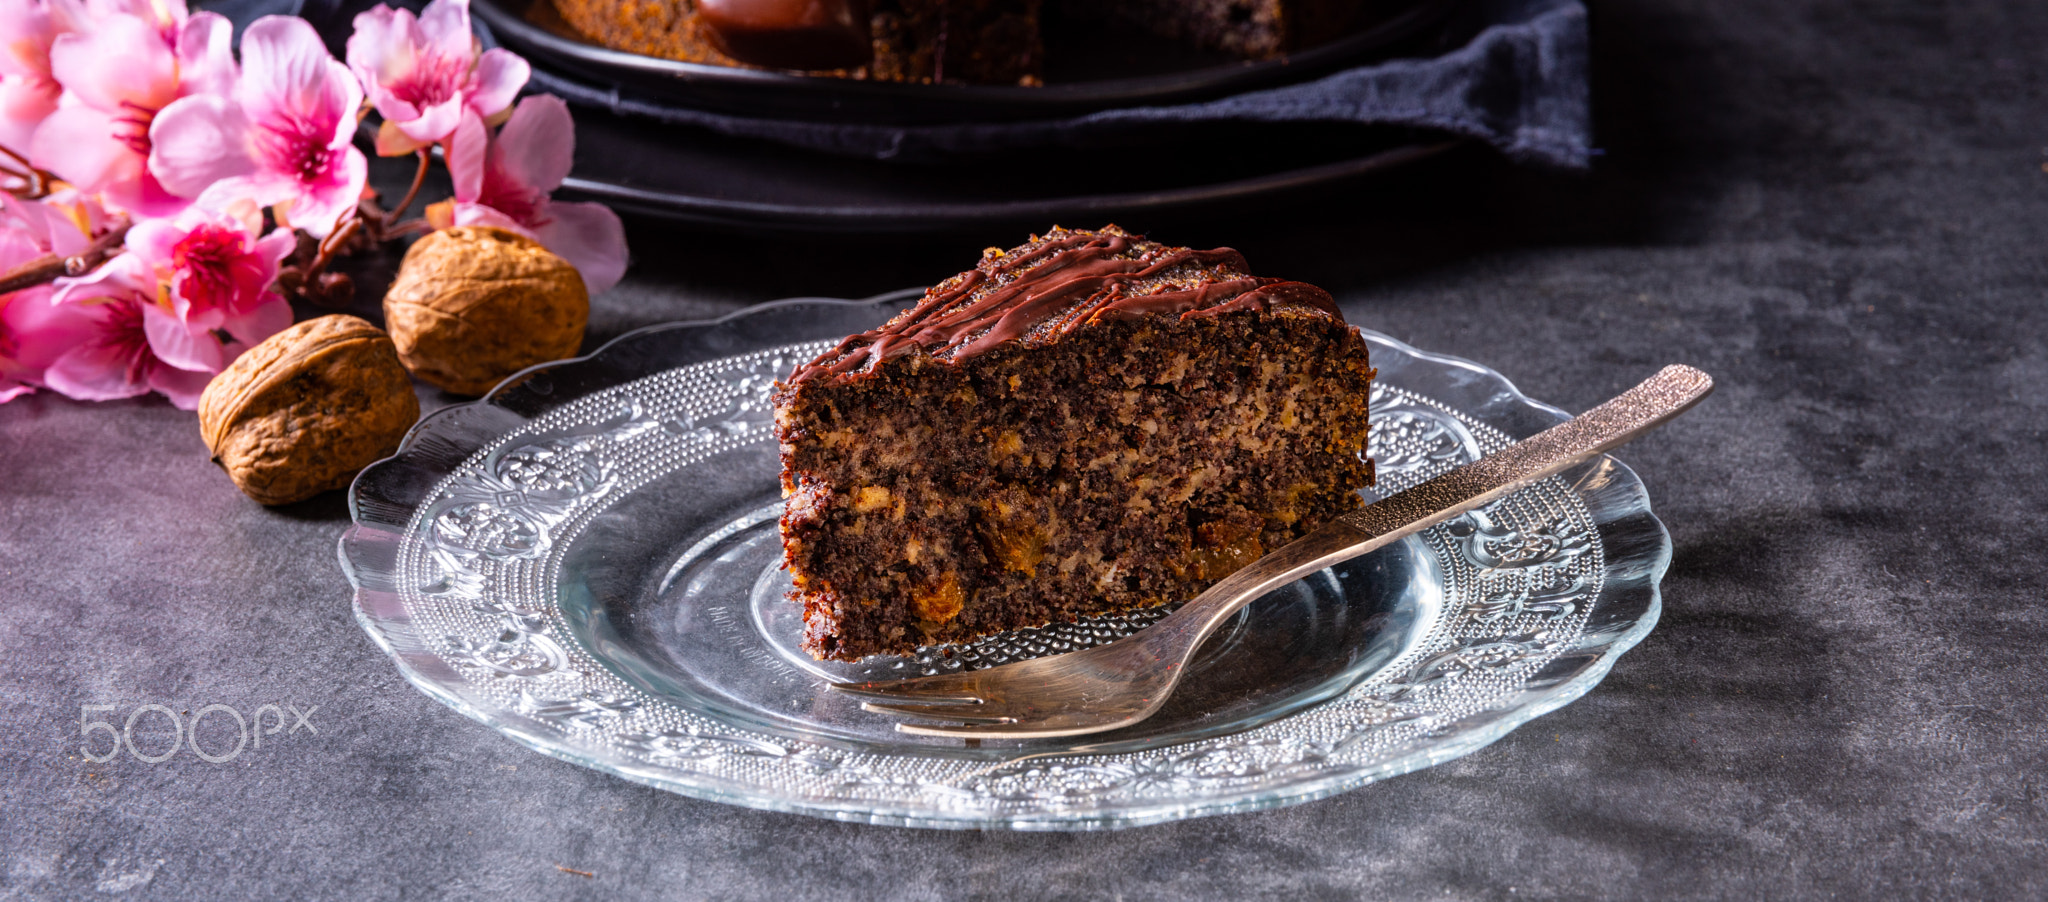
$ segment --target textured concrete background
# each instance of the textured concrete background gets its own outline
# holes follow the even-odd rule
[[[2048,893],[2048,731],[2042,446],[2048,400],[2043,294],[2048,285],[2048,6],[2029,0],[1611,0],[1594,4],[1600,161],[1590,178],[1531,175],[1467,152],[1272,217],[1123,223],[1174,243],[1239,246],[1261,271],[1329,285],[1355,322],[1497,367],[1535,396],[1578,410],[1668,361],[1692,362],[1721,377],[1713,400],[1622,455],[1642,473],[1677,545],[1662,625],[1586,698],[1456,762],[1295,808],[1093,835],[958,833],[858,826],[745,810],[670,795],[532,754],[411,689],[354,624],[333,547],[347,516],[338,495],[275,511],[249,504],[208,463],[192,416],[156,400],[88,405],[41,394],[0,410],[0,897],[286,897],[1172,898],[1283,895],[1296,898],[2039,898]],[[592,338],[792,294],[857,296],[938,279],[1017,233],[957,234],[926,242],[775,241],[632,225],[640,268],[596,305]],[[313,707],[309,723],[227,763],[83,759],[79,706],[113,704],[116,720],[143,704]]]

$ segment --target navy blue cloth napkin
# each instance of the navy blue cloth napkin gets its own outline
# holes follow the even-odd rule
[[[1586,167],[1591,143],[1586,9],[1580,0],[1488,0],[1480,10],[1489,24],[1464,46],[1435,58],[1393,60],[1342,71],[1321,79],[1199,103],[1114,109],[1068,119],[1000,123],[909,126],[804,122],[736,116],[661,104],[536,69],[530,89],[556,94],[573,103],[667,123],[695,126],[728,135],[769,140],[827,153],[884,158],[930,158],[1040,146],[1128,146],[1148,133],[1183,129],[1192,124],[1264,122],[1348,123],[1422,128],[1485,140],[1518,162],[1573,169]]]

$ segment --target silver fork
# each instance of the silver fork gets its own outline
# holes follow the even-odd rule
[[[831,688],[862,697],[864,710],[943,723],[896,723],[899,732],[963,738],[1027,738],[1078,735],[1115,729],[1142,721],[1160,709],[1177,686],[1192,655],[1219,625],[1250,601],[1309,573],[1382,547],[1633,440],[1693,406],[1713,389],[1712,378],[1700,370],[1675,364],[1598,407],[1507,448],[1346,515],[1226,577],[1170,615],[1133,636],[1088,649],[975,671],[900,680],[833,684]]]

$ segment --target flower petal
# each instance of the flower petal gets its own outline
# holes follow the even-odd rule
[[[155,304],[144,304],[142,308],[144,332],[154,355],[166,364],[182,369],[212,373],[224,367],[219,339],[212,335],[208,328],[188,325]]]
[[[456,200],[460,203],[474,203],[480,198],[490,149],[489,131],[481,119],[473,114],[464,116],[450,139],[445,155]]]
[[[209,186],[193,201],[193,206],[208,209],[226,209],[239,202],[249,202],[261,209],[294,200],[300,193],[300,185],[292,178],[265,172],[222,178]]]
[[[553,95],[534,95],[521,99],[511,117],[501,129],[493,146],[493,164],[519,184],[543,192],[553,192],[572,170],[574,146],[574,128],[572,118],[565,102]]]
[[[522,224],[504,213],[486,205],[480,204],[459,202],[454,205],[451,225],[457,227],[467,227],[474,226],[500,228],[539,241],[539,238]]]
[[[109,226],[109,216],[97,195],[85,194],[68,184],[41,201],[27,201],[0,192],[0,206],[44,253],[68,256],[78,253],[91,243],[93,236],[103,233]]]
[[[421,13],[418,22],[418,31],[422,44],[448,55],[468,57],[474,50],[467,0],[432,0]]]
[[[103,196],[108,205],[140,217],[165,217],[175,215],[190,205],[191,200],[169,193],[147,168],[147,158],[142,158],[143,166],[134,178],[115,181],[104,187]]]
[[[288,217],[290,222],[317,238],[324,238],[331,233],[342,216],[358,207],[367,178],[367,157],[351,146],[343,152],[338,169],[320,182],[300,185],[300,192],[289,210]]]
[[[628,253],[622,224],[617,215],[605,205],[594,203],[551,203],[546,210],[550,221],[533,228],[534,235],[548,249],[576,267],[590,294],[595,295],[617,284],[628,266]]]
[[[153,112],[176,99],[179,76],[178,60],[152,23],[126,15],[102,19],[90,34],[61,34],[52,45],[50,55],[52,72],[57,81],[86,105],[112,114],[129,105]]]
[[[249,123],[240,106],[231,99],[216,95],[200,95],[179,99],[157,115],[149,130],[153,146],[149,158],[149,169],[168,192],[183,197],[196,197],[221,180],[256,173],[256,166],[248,151]]]
[[[414,55],[414,16],[410,10],[395,10],[382,3],[357,15],[353,21],[351,35],[346,44],[345,57],[347,63],[367,85],[387,82],[401,76],[411,68]]]
[[[91,243],[91,236],[99,235],[112,226],[115,216],[111,215],[96,195],[81,192],[75,187],[67,186],[54,192],[41,202],[49,227],[50,246],[53,252],[65,256],[74,255]]]
[[[83,216],[92,215],[83,209],[67,209],[67,201],[76,200],[76,189],[67,188],[43,200],[26,200],[0,191],[0,215],[10,221],[9,230],[15,237],[0,245],[0,250],[10,256],[28,251],[20,242],[24,240],[35,249],[30,257],[51,253],[66,255],[74,253],[87,242],[78,235],[78,222],[72,214],[76,212]]]
[[[259,259],[268,261],[270,278],[274,279],[277,269],[285,258],[296,248],[297,243],[296,238],[289,229],[273,229],[270,233],[257,240],[253,254]]]
[[[48,50],[58,30],[47,9],[42,4],[23,0],[0,1],[0,75],[9,76],[45,78],[49,75]]]
[[[487,119],[506,109],[531,76],[531,66],[526,60],[503,48],[491,48],[479,57],[473,76],[474,86],[467,101],[470,108]]]
[[[138,396],[151,391],[146,371],[153,362],[140,327],[139,312],[129,303],[117,302],[94,307],[94,332],[91,337],[58,357],[44,372],[44,384],[69,397],[80,400],[106,400]]]
[[[195,410],[206,387],[212,379],[213,373],[190,371],[159,364],[149,368],[147,376],[149,387],[161,393],[176,407],[185,410]]]
[[[57,110],[61,90],[55,83],[35,78],[16,76],[0,77],[0,145],[18,149],[29,148],[37,127]]]
[[[17,227],[0,228],[0,272],[4,272],[49,252],[26,229]]]
[[[289,131],[305,139],[318,138],[325,147],[345,146],[355,123],[355,113],[362,100],[362,86],[346,66],[331,58],[315,30],[306,20],[286,16],[264,16],[246,28],[241,41],[243,76],[236,86],[236,95],[250,123],[289,127]]]
[[[132,372],[137,369],[135,355],[120,346],[95,343],[75,348],[61,357],[43,372],[43,381],[49,387],[76,400],[108,400],[131,397],[147,393],[151,388],[143,374]]]
[[[397,122],[410,122],[421,114],[413,100],[400,96],[400,88],[415,79],[426,65],[415,18],[410,10],[394,10],[382,4],[355,17],[353,32],[347,44],[346,58],[348,65],[364,87],[369,100],[386,120],[387,128]],[[380,148],[380,154],[395,155],[406,151],[387,152]]]
[[[270,292],[265,301],[242,315],[228,317],[221,326],[238,341],[252,346],[292,325],[293,313],[289,304],[280,296]]]
[[[23,290],[0,297],[0,332],[11,338],[13,362],[9,368],[11,377],[39,381],[43,370],[59,357],[88,340],[97,333],[96,322],[91,311],[75,305],[57,305],[50,301],[51,290],[47,286]]]
[[[85,191],[98,192],[118,182],[139,180],[142,170],[137,162],[146,158],[115,137],[115,115],[80,105],[61,108],[44,121],[35,133],[29,152],[32,161]]]
[[[231,21],[217,13],[205,11],[191,16],[179,32],[175,49],[179,70],[179,96],[188,96],[201,93],[226,95],[230,93],[239,75],[232,51],[233,28]]]
[[[85,8],[92,17],[102,20],[115,16],[125,16],[137,18],[154,25],[165,31],[175,30],[176,26],[188,19],[189,9],[184,0],[85,0]]]
[[[175,245],[188,231],[187,227],[168,219],[146,219],[135,223],[124,238],[124,245],[129,255],[153,265],[168,265]]]
[[[48,0],[45,7],[50,19],[51,28],[56,34],[89,31],[100,15],[87,8],[86,0]]]
[[[391,157],[411,154],[432,142],[416,141],[400,129],[397,122],[387,117],[380,125],[375,141],[374,151],[381,157]]]
[[[457,94],[442,102],[419,111],[417,118],[397,124],[398,129],[415,142],[417,146],[435,143],[447,138],[458,126],[465,108],[462,98]]]

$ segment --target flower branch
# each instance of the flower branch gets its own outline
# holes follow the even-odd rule
[[[76,253],[67,255],[45,254],[22,263],[0,275],[0,296],[34,287],[49,284],[63,277],[77,277],[89,274],[103,262],[121,251],[121,245],[131,225],[123,218]]]
[[[418,163],[414,177],[406,193],[394,209],[384,215],[385,224],[402,216],[417,198],[430,168],[431,156],[428,150],[423,148],[416,151]]]
[[[25,200],[42,199],[50,194],[52,185],[57,179],[53,173],[33,165],[27,157],[4,144],[0,144],[0,156],[5,156],[12,165],[0,164],[0,175],[21,182],[21,187],[8,189],[8,193]],[[0,289],[1,294],[12,289]]]

